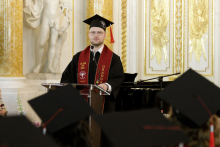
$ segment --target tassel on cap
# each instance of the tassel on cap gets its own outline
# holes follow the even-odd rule
[[[111,25],[110,23],[110,34],[111,42],[109,43],[115,43],[113,36]]]
[[[215,147],[214,136],[214,130],[213,121],[213,117],[211,117],[210,131],[210,138],[209,145],[210,143],[209,147]]]
[[[49,119],[46,123],[44,123],[43,127],[44,125],[43,130],[43,135],[47,134],[46,133],[46,127],[55,117],[55,116],[59,115],[57,114],[64,110],[65,109],[61,108]]]
[[[200,102],[209,114],[211,119],[210,130],[210,136],[209,147],[215,147],[214,136],[214,130],[213,121],[213,117],[211,112],[202,100],[199,96],[196,96]]]
[[[184,147],[184,143],[179,143],[178,147]]]
[[[43,135],[46,135],[46,127],[43,127]]]

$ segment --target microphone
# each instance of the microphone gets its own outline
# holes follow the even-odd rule
[[[100,74],[101,76],[100,71],[98,65],[95,59],[95,53],[93,52],[94,53],[93,56],[93,61],[95,61],[95,63],[98,69],[99,75],[99,77],[96,82],[96,85],[98,85],[100,78]],[[91,49],[94,49],[94,46],[91,45]]]

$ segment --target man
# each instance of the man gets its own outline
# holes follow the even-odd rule
[[[119,56],[114,53],[104,44],[104,40],[106,36],[106,27],[107,27],[114,23],[98,15],[96,15],[84,21],[85,23],[90,25],[89,33],[88,36],[92,44],[82,51],[77,53],[62,74],[61,83],[68,83],[91,84],[96,84],[105,90],[111,92],[111,95],[105,97],[104,113],[109,112],[115,112],[115,99],[118,93],[121,84],[124,79],[124,74],[122,64]],[[98,64],[98,69],[97,67]]]

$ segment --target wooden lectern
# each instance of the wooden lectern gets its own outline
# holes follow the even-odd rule
[[[88,101],[89,105],[93,108],[97,115],[98,114],[102,114],[103,100],[103,96],[106,95],[110,95],[110,93],[109,93],[98,86],[97,85],[87,84],[76,84],[72,83],[73,87],[78,90],[81,95],[85,97],[86,96],[88,97]],[[101,129],[91,117],[89,117],[89,124],[91,132],[92,138],[92,146],[95,147],[100,147],[101,135]],[[64,86],[68,84],[66,83],[43,83],[42,86],[46,87],[48,91],[50,90],[54,90],[62,86]]]

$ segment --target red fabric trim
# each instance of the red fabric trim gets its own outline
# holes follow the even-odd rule
[[[97,81],[99,77],[98,69],[99,67],[100,72],[101,76],[100,74],[100,79],[98,84],[106,83],[108,79],[109,69],[110,69],[111,61],[113,53],[105,44],[104,47],[99,59],[97,71],[96,69],[96,76],[94,84],[96,84],[96,80]]]
[[[56,115],[57,117],[58,113],[59,113],[64,110],[62,109],[64,108],[60,108],[47,122],[45,122],[43,126],[44,126],[45,129],[46,127],[55,117]]]
[[[113,53],[105,44],[102,51],[102,52],[100,56],[98,64],[98,68],[96,69],[96,74],[94,84],[95,84],[99,77],[99,74],[98,69],[99,68],[101,76],[100,74],[99,84],[106,83],[108,79],[109,71],[112,59]],[[78,83],[81,84],[88,84],[88,73],[89,69],[90,53],[90,46],[87,47],[87,48],[82,51],[79,57],[78,66]],[[104,109],[105,98],[103,95],[103,111]],[[84,96],[84,98],[88,103],[88,99],[87,96]]]
[[[89,69],[90,53],[90,46],[89,46],[81,52],[79,57],[78,66],[78,83],[81,84],[88,84],[88,73]]]
[[[149,129],[158,130],[180,130],[180,128],[176,126],[152,126],[146,125],[142,128],[144,129],[148,129],[147,130]]]

